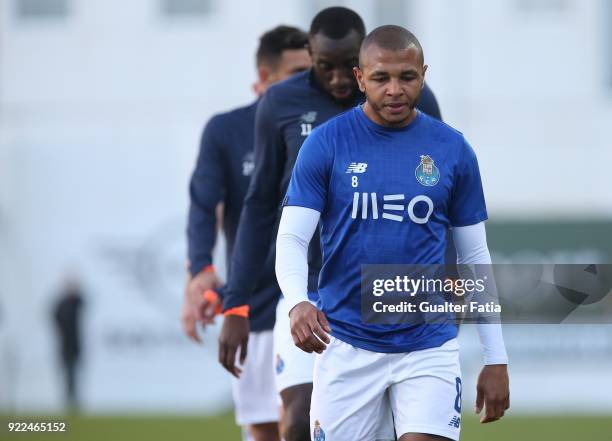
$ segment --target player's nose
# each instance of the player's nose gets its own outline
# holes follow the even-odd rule
[[[350,77],[346,75],[345,69],[334,69],[331,73],[330,85],[333,87],[340,87],[347,86],[350,82]]]
[[[387,95],[394,96],[400,95],[404,92],[403,91],[398,80],[394,78],[392,78],[389,82],[387,86],[387,90],[386,91]]]

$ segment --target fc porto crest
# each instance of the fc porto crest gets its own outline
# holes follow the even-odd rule
[[[439,169],[435,166],[434,161],[429,155],[420,155],[420,162],[419,166],[415,169],[415,176],[418,182],[424,186],[433,186],[438,183],[440,178],[440,174]]]
[[[284,362],[280,356],[280,354],[277,354],[276,357],[276,362],[275,366],[276,374],[279,375],[283,372],[285,366]]]
[[[313,434],[313,441],[325,441],[325,434],[318,420],[315,420]]]

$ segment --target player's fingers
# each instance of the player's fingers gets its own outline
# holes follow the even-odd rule
[[[235,375],[234,368],[235,363],[234,363],[236,352],[236,347],[228,342],[220,342],[219,360],[223,367],[229,372],[233,375]]]
[[[499,395],[499,396],[495,398],[496,412],[496,419],[499,419],[503,417],[507,408],[506,406],[507,402],[507,396],[505,395]]]
[[[497,419],[500,419],[504,416],[506,408],[506,398],[504,397],[500,397],[497,404]]]
[[[301,333],[298,326],[293,326],[291,330],[291,334],[293,339],[294,344],[300,349],[305,351],[305,349],[303,346],[303,341]]]
[[[306,342],[301,343],[299,347],[302,350],[308,353],[312,353],[313,351],[313,349],[310,343],[311,342],[306,341]]]
[[[306,352],[312,352],[308,338],[311,333],[310,328],[308,324],[301,321],[298,321],[293,324],[292,331],[292,335],[295,343],[297,347]]]
[[[207,320],[214,316],[214,307],[215,306],[210,303],[205,303],[202,307],[202,316],[204,320]]]
[[[308,337],[308,342],[314,351],[321,354],[326,347],[324,343],[315,336],[314,332],[315,331],[311,329],[310,331],[310,335]],[[314,324],[313,327],[314,329]]]
[[[301,338],[297,330],[295,327],[291,329],[291,334],[295,347],[296,345],[299,349],[304,350],[302,347],[302,343]]]
[[[196,321],[202,321],[204,317],[203,309],[202,305],[194,305],[194,312],[195,310],[194,316],[196,317],[194,317]]]
[[[486,423],[491,422],[495,420],[497,415],[497,407],[495,403],[491,400],[486,398],[485,396],[485,401],[484,410],[485,410],[483,418],[481,419],[483,423]]]
[[[226,353],[227,350],[225,344],[220,340],[219,339],[218,356],[218,362],[224,367],[225,367],[225,363]]]
[[[479,387],[477,387],[477,394],[476,398],[475,407],[474,409],[476,414],[480,414],[482,410],[484,403],[484,391]]]
[[[499,398],[495,397],[485,397],[485,414],[481,420],[482,423],[487,423],[495,421],[499,419],[503,414],[502,402]]]
[[[495,420],[495,412],[492,405],[487,405],[485,402],[484,409],[484,414],[480,417],[480,422],[484,424],[491,422]]]
[[[182,327],[185,334],[192,340],[200,344],[200,339],[197,333],[196,324],[195,320],[188,315],[182,316]]]
[[[328,335],[327,334],[319,324],[320,323],[316,323],[313,327],[312,332],[316,337],[320,344],[322,342],[323,350],[326,348],[326,344],[329,344],[330,340]]]
[[[292,328],[291,330],[291,334],[294,344],[294,345],[299,346],[300,342],[299,338],[296,333]]]
[[[317,315],[318,321],[321,326],[327,333],[331,333],[331,328],[327,319],[325,315],[321,310],[317,311]],[[330,341],[326,341],[327,344]]]
[[[243,365],[244,364],[247,356],[248,344],[248,337],[241,342],[240,349],[240,356],[239,354],[240,364]]]
[[[510,398],[509,393],[507,397],[506,397],[504,409],[507,410],[510,408]]]
[[[215,318],[214,316],[212,317],[204,317],[201,321],[200,323],[204,326],[214,324],[215,322]]]
[[[311,324],[306,324],[300,328],[300,333],[302,345],[305,351],[309,353],[316,351],[315,341],[318,340],[314,336],[311,329]]]
[[[304,351],[310,353],[314,352],[308,335],[309,331],[309,329],[299,328],[297,332],[298,340],[299,342],[298,347]]]
[[[233,374],[231,375],[237,376],[236,373],[236,357],[238,349],[238,346],[234,344],[230,344],[229,346],[228,344],[228,349],[226,359],[226,363],[227,369]]]
[[[187,334],[191,339],[192,340],[197,343],[201,343],[201,340],[198,334],[195,322],[192,321],[187,324],[187,328],[186,330]]]

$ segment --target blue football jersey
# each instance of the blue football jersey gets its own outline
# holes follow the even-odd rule
[[[323,264],[319,279],[319,306],[328,318],[334,336],[357,347],[377,352],[407,352],[439,346],[457,335],[457,329],[449,316],[449,323],[381,325],[363,323],[361,317],[360,271],[363,264],[444,264],[447,228],[476,224],[487,219],[487,215],[479,170],[475,153],[462,134],[445,124],[420,112],[408,126],[401,128],[387,128],[372,122],[358,106],[316,128],[307,139],[299,152],[285,200],[285,205],[307,207],[321,212],[321,240],[323,255]]]

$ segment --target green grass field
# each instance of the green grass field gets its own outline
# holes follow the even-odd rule
[[[5,416],[1,418],[0,439],[30,441],[36,440],[105,441],[191,441],[237,441],[241,439],[239,429],[235,426],[232,413],[215,417],[204,418],[188,417],[110,417],[31,417],[9,418]],[[529,417],[508,415],[504,420],[490,425],[479,425],[475,418],[464,418],[462,430],[462,441],[541,441],[545,440],[558,441],[570,440],[589,441],[599,441],[612,440],[612,417],[581,417],[569,416],[547,417]],[[8,421],[65,421],[68,427],[66,433],[8,433]]]

